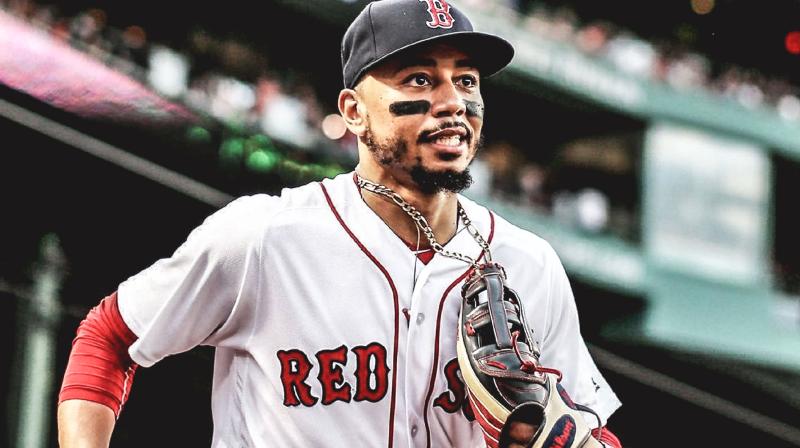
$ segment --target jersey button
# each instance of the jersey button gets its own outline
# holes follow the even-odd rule
[[[418,431],[418,427],[415,425],[413,425],[410,432],[412,437],[415,437]]]
[[[416,317],[416,322],[418,325],[423,323],[422,322],[424,321],[425,317],[423,313],[419,313]]]

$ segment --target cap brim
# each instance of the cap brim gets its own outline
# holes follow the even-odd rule
[[[480,72],[481,78],[486,78],[495,74],[502,70],[512,61],[515,51],[512,45],[504,39],[495,35],[473,31],[459,31],[432,37],[418,41],[400,48],[379,58],[362,68],[358,75],[353,82],[354,86],[372,68],[390,59],[415,48],[429,44],[444,42],[451,44],[468,54]]]

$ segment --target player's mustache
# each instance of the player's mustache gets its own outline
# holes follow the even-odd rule
[[[459,127],[463,128],[466,132],[466,139],[469,144],[472,140],[473,133],[467,125],[461,122],[452,122],[445,122],[438,125],[436,129],[426,130],[421,132],[419,137],[417,143],[429,143],[433,141],[430,137],[431,134],[447,129],[450,129]]]

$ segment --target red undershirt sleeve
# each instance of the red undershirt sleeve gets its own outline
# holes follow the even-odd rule
[[[117,302],[117,293],[115,292],[101,301],[98,305],[91,310],[79,326],[72,347],[59,396],[59,403],[73,399],[80,399],[95,402],[109,407],[118,416],[129,394],[137,366],[131,359],[128,353],[128,348],[137,338],[122,319]]]
[[[598,439],[599,441],[604,443],[607,446],[613,448],[622,448],[621,443],[617,436],[605,427],[602,428],[602,433]],[[599,430],[597,429],[592,430],[592,434],[596,439],[598,434]]]

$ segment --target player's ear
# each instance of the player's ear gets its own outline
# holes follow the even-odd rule
[[[338,106],[340,113],[344,120],[349,131],[359,137],[363,136],[366,129],[365,108],[360,95],[356,89],[343,89],[340,93],[338,99]]]

